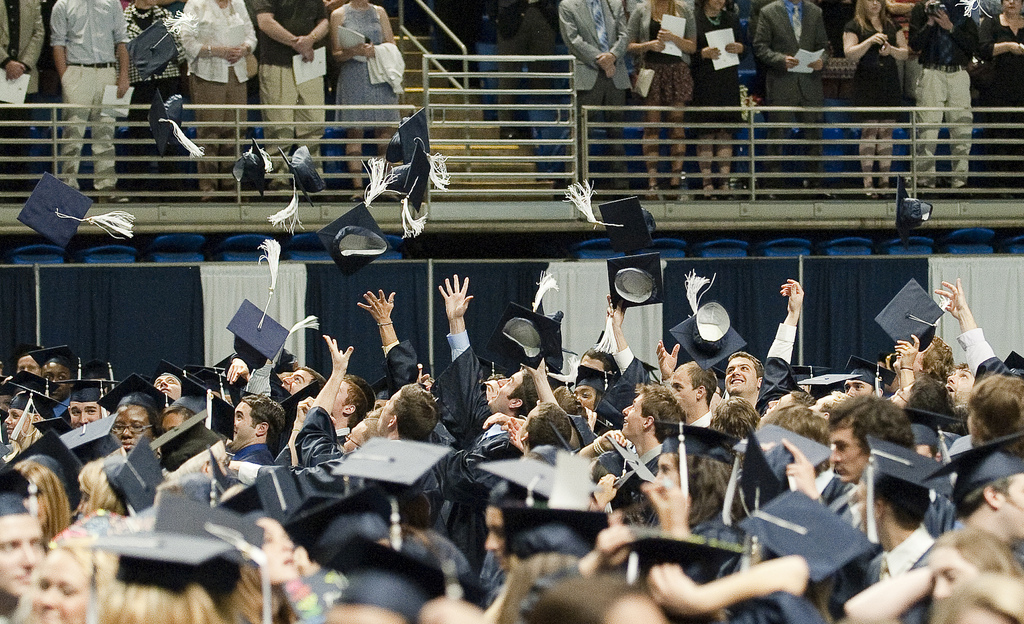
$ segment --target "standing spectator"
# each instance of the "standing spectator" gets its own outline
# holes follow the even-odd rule
[[[742,55],[747,51],[738,17],[734,12],[726,9],[726,0],[697,0],[696,5],[697,54],[693,63],[694,95],[692,105],[696,107],[735,107],[740,105],[740,97],[738,65],[715,70],[713,62],[724,52]],[[733,135],[729,127],[740,123],[742,119],[739,111],[705,111],[693,114],[694,121],[704,124],[715,124],[698,130],[699,137],[708,143],[699,144],[696,149],[703,181],[703,196],[710,197],[716,188],[713,167],[716,159],[718,167],[718,190],[728,192],[731,169],[732,145],[727,143]],[[723,29],[732,29],[734,42],[726,45],[724,50],[709,46],[706,33]]]
[[[917,84],[921,73],[921,66],[917,61],[918,53],[909,49],[907,61],[896,61],[900,74],[904,99],[911,101],[915,100]],[[909,23],[910,15],[915,4],[921,0],[885,0],[887,9],[892,19],[903,34],[904,38],[909,41]]]
[[[352,105],[362,106],[360,110],[337,110],[337,120],[343,124],[351,124],[347,129],[346,154],[350,173],[355,174],[354,185],[357,190],[361,189],[362,167],[362,139],[374,134],[378,139],[387,138],[400,118],[398,109],[380,108],[398,104],[398,96],[387,81],[371,85],[367,59],[375,56],[375,46],[385,43],[395,43],[387,12],[382,6],[372,4],[367,0],[352,0],[334,11],[330,18],[332,38],[332,56],[340,63],[336,95],[336,101],[339,106]],[[340,26],[359,32],[366,37],[367,42],[353,47],[339,47],[337,33]],[[366,128],[360,125],[369,122],[377,124],[377,128]]]
[[[776,0],[761,10],[753,43],[755,53],[768,68],[766,80],[768,106],[790,106],[823,107],[824,99],[821,73],[828,52],[823,52],[821,58],[809,64],[810,74],[790,71],[798,65],[796,54],[800,49],[812,52],[825,49],[828,44],[820,7],[812,3],[799,0]],[[805,127],[804,136],[810,143],[808,156],[812,162],[808,169],[819,174],[823,171],[821,127]],[[823,120],[822,112],[784,112],[771,114],[771,122],[790,125],[799,121],[806,124],[821,124]],[[783,140],[787,130],[784,126],[769,130],[769,138],[779,142],[769,146],[769,156],[781,158]],[[777,174],[781,168],[781,160],[774,160],[768,164],[769,172]],[[812,187],[819,187],[820,179],[812,178],[806,182]]]
[[[116,194],[117,181],[115,172],[114,119],[101,114],[104,88],[116,84],[116,95],[123,98],[129,87],[129,58],[126,44],[128,39],[123,11],[118,0],[56,0],[51,17],[51,25],[54,63],[61,80],[64,103],[92,108],[85,109],[67,109],[65,119],[62,176],[66,183],[77,189],[79,185],[77,180],[86,124],[91,122],[94,177],[93,186],[101,201],[126,202],[127,198]]]
[[[952,142],[951,148],[952,188],[963,188],[967,183],[972,126],[970,80],[966,68],[978,47],[978,29],[972,18],[952,0],[926,0],[915,6],[911,14],[909,46],[920,53],[919,60],[923,70],[917,89],[917,106],[922,107],[948,107],[946,111],[916,112],[918,123],[933,125],[919,130],[917,154],[919,187],[935,188],[935,150],[939,129],[938,124],[945,119]]]
[[[555,51],[558,16],[556,0],[498,0],[497,27],[497,54],[502,55],[523,55],[546,56],[553,55]],[[526,128],[502,126],[501,139],[521,139],[527,136]],[[499,77],[498,88],[502,91],[511,91],[520,85],[520,77]],[[548,74],[556,70],[550,61],[537,61],[530,64],[529,70]],[[517,100],[515,93],[502,93],[497,97],[501,105],[514,105]],[[499,120],[504,123],[513,120],[514,111],[510,109],[498,109]],[[528,88],[550,88],[550,80],[538,80],[534,87],[527,79]],[[502,71],[517,71],[522,64],[521,63],[503,64]]]
[[[1001,13],[992,17],[983,17],[979,29],[979,56],[994,65],[994,78],[990,87],[981,93],[985,106],[1000,107],[1015,107],[1017,111],[990,114],[989,119],[992,123],[1013,124],[1007,127],[993,128],[985,133],[1008,143],[988,146],[988,151],[1003,158],[990,164],[991,169],[1009,174],[999,178],[994,185],[1020,187],[1022,183],[1021,175],[1024,170],[1019,157],[1019,146],[1024,138],[1020,129],[1024,126],[1024,85],[1020,79],[1024,74],[1024,18],[1021,14],[1022,0],[1003,0]]]
[[[846,24],[843,40],[846,57],[858,62],[854,78],[854,107],[898,107],[901,103],[901,88],[896,60],[905,60],[909,51],[903,34],[889,16],[884,0],[857,0],[854,19]],[[894,123],[897,117],[896,110],[858,115],[864,123],[859,148],[865,193],[871,197],[877,199],[874,182],[874,167],[877,159],[879,181],[878,188],[888,189],[892,150],[892,128],[878,127],[878,123]]]
[[[297,84],[293,70],[293,56],[300,55],[304,62],[312,62],[315,48],[323,47],[322,41],[328,30],[328,20],[323,0],[252,0],[261,36],[259,66],[260,95],[263,105],[280,106],[311,106],[320,108],[306,109],[269,109],[264,111],[265,134],[269,140],[284,148],[296,141],[307,146],[315,160],[319,161],[320,146],[319,142],[325,121],[323,76]],[[271,188],[284,188],[288,184],[285,177],[272,180]]]
[[[559,6],[559,20],[562,37],[570,52],[575,58],[575,85],[578,92],[577,99],[578,106],[625,106],[625,89],[630,88],[630,81],[626,68],[624,58],[629,40],[626,31],[626,22],[620,2],[604,0],[562,0]],[[610,155],[614,157],[610,164],[613,173],[626,174],[625,159],[621,128],[609,127],[607,131]],[[606,123],[620,124],[622,116],[619,112],[591,113],[592,119],[599,120],[603,117]],[[623,177],[614,179],[613,186],[619,189],[628,188],[628,181]],[[590,172],[583,172],[581,164],[580,170],[581,176]]]
[[[134,108],[129,111],[128,120],[137,124],[129,126],[127,137],[140,142],[125,145],[126,151],[137,160],[129,160],[125,165],[128,173],[140,175],[142,179],[124,181],[125,185],[132,190],[180,190],[180,177],[175,175],[176,168],[173,161],[156,158],[155,146],[150,139],[150,131],[146,122],[148,118],[148,108],[157,89],[164,98],[180,92],[180,64],[183,60],[179,47],[179,56],[169,62],[164,69],[143,80],[134,63],[130,64],[129,71],[130,84],[134,89],[131,100],[133,105],[144,105],[144,108]],[[129,40],[134,39],[150,26],[158,21],[163,21],[172,17],[172,13],[152,0],[135,0],[124,11]],[[156,161],[162,176],[156,186],[146,176],[149,172],[151,159]]]
[[[39,81],[37,63],[42,49],[45,32],[39,0],[9,0],[0,4],[0,66],[4,71],[3,77],[9,81],[17,80],[24,74],[29,74],[28,94],[36,93]],[[6,173],[10,176],[30,174],[25,159],[28,155],[28,129],[32,109],[2,107],[0,111],[0,121],[19,122],[11,125],[0,125],[0,140],[11,140],[12,143],[0,145],[9,160]],[[9,190],[28,190],[30,186],[29,180],[14,180],[9,178],[5,183]]]
[[[655,72],[647,96],[642,100],[645,107],[671,106],[677,109],[664,114],[660,111],[646,111],[645,123],[659,124],[665,116],[670,124],[670,140],[671,168],[670,189],[676,192],[680,189],[684,155],[686,150],[682,107],[692,99],[694,86],[690,68],[690,55],[696,52],[696,29],[691,11],[682,0],[646,0],[631,14],[627,28],[629,39],[628,51],[638,57],[638,67],[647,67]],[[657,195],[660,189],[658,182],[658,166],[660,158],[660,127],[653,126],[644,128],[643,149],[648,175],[649,195]],[[686,19],[685,37],[681,37],[662,27],[663,15],[677,16]],[[662,52],[669,41],[683,52],[681,57]]]
[[[191,97],[194,103],[201,105],[230,105],[244,107],[247,101],[247,68],[246,57],[256,46],[256,34],[243,0],[189,0],[184,11],[197,19],[198,25],[194,32],[183,31],[182,42],[189,65]],[[228,141],[232,138],[236,112],[230,109],[214,110],[201,108],[196,111],[197,121],[220,125],[199,127],[197,137],[206,147],[205,157],[197,162],[201,201],[212,201],[217,190],[234,190],[235,180],[226,173],[231,171],[236,146]],[[226,174],[218,179],[217,174]]]

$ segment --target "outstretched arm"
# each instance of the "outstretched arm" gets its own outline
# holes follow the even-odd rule
[[[942,288],[934,291],[938,295],[945,297],[950,301],[943,307],[959,322],[961,333],[956,340],[965,351],[967,362],[971,370],[978,377],[985,372],[1008,373],[1009,371],[1001,361],[996,358],[994,351],[984,336],[983,330],[978,326],[968,305],[966,292],[959,277],[955,285],[949,282],[942,282]],[[979,370],[984,363],[986,371]]]
[[[363,296],[366,303],[358,302],[357,306],[369,312],[371,316],[377,324],[379,331],[382,345],[385,354],[399,342],[391,317],[391,313],[394,308],[395,293],[393,292],[386,296],[382,290],[378,290],[378,295],[374,295],[371,291],[366,292]]]
[[[464,351],[469,348],[469,343],[464,318],[469,302],[474,297],[468,294],[469,278],[465,278],[460,287],[458,274],[451,279],[446,278],[444,284],[438,287],[445,304],[445,310],[449,323],[449,333],[448,338],[452,351],[453,362]]]
[[[777,357],[791,363],[792,352],[796,337],[796,330],[802,311],[804,296],[804,291],[799,282],[790,279],[780,287],[780,294],[788,299],[787,306],[787,315],[784,321],[778,328],[776,337],[768,352],[767,357]]]

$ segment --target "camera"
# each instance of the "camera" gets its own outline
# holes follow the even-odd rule
[[[926,15],[935,16],[942,12],[945,12],[945,8],[940,0],[927,0],[925,4],[924,10]]]

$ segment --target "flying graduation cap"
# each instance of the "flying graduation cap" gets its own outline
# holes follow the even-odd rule
[[[255,138],[252,138],[250,149],[243,153],[233,166],[232,173],[236,181],[257,191],[262,197],[265,191],[266,181],[266,175],[274,169],[269,154],[257,144]]]
[[[381,229],[364,204],[360,203],[356,206],[317,232],[319,239],[343,274],[352,275],[388,251],[388,243]]]
[[[606,261],[609,281],[609,291],[612,297],[612,305],[630,307],[655,304],[664,302],[664,286],[662,276],[660,252],[632,255],[619,258],[610,258]]]
[[[651,235],[656,227],[652,214],[642,207],[637,197],[633,196],[604,203],[599,205],[602,218],[606,225],[609,239],[613,250],[631,255],[641,249],[649,248],[652,244]]]
[[[875,317],[875,321],[890,337],[894,341],[903,341],[912,342],[912,336],[917,336],[920,342],[920,351],[927,349],[933,339],[938,321],[943,314],[943,310],[913,277]]]
[[[154,93],[148,117],[150,128],[158,149],[158,153],[162,156],[166,153],[172,137],[187,151],[190,157],[194,158],[203,157],[205,149],[191,141],[185,134],[181,127],[183,111],[183,99],[180,94],[176,94],[164,100],[158,88]]]
[[[312,201],[308,194],[320,192],[326,188],[326,184],[320,176],[315,163],[308,147],[304,145],[297,148],[289,158],[280,147],[279,150],[292,175],[295,189],[301,192],[309,204],[313,206]]]
[[[714,282],[714,276],[709,280],[691,271],[686,277],[685,285],[689,304],[693,313],[689,318],[672,328],[670,332],[702,369],[707,370],[744,347],[746,342],[731,325],[729,314],[721,304],[714,302],[701,305],[700,300]]]
[[[288,335],[288,329],[271,317],[267,315],[249,300],[245,298],[226,328],[235,335],[235,350],[250,366],[252,370],[260,367],[260,356],[265,360],[273,360],[283,347]],[[252,366],[252,362],[258,362],[257,366]]]
[[[487,350],[507,361],[526,364],[535,368],[543,358],[550,368],[560,370],[564,361],[561,348],[561,326],[559,321],[514,303],[509,303],[490,338],[487,345]]]
[[[161,73],[171,61],[177,58],[178,50],[175,40],[162,20],[157,19],[137,36],[127,42],[127,48],[129,56],[139,73],[141,80],[145,81],[152,76]]]
[[[905,188],[902,176],[897,176],[896,223],[896,228],[905,248],[909,247],[909,239],[910,231],[920,226],[931,217],[932,209],[932,204],[913,198],[909,198]]]
[[[425,109],[422,108],[409,117],[403,118],[398,129],[390,140],[385,153],[386,159],[390,162],[407,164],[412,161],[416,150],[416,144],[417,138],[422,145],[423,152],[430,152],[428,121]]]
[[[85,216],[93,202],[82,193],[61,181],[48,172],[44,172],[19,214],[18,220],[60,247],[65,248],[76,233],[81,223],[86,222],[99,227],[115,238],[131,238],[133,233],[134,216],[124,211],[115,211],[90,217]]]

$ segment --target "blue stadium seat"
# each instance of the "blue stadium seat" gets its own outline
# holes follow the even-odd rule
[[[692,255],[695,257],[707,258],[712,257],[718,258],[725,257],[744,257],[748,256],[749,243],[745,241],[734,239],[717,239],[693,245],[691,249]]]
[[[882,254],[891,255],[927,255],[933,253],[934,247],[934,240],[928,237],[918,236],[910,236],[908,239],[908,246],[905,248],[900,238],[889,239],[883,242],[878,245],[878,252]]]
[[[819,254],[827,256],[862,255],[872,255],[872,240],[861,237],[842,237],[827,241],[823,241],[817,245],[817,250]]]
[[[205,260],[202,248],[206,243],[206,237],[200,234],[190,233],[182,233],[178,234],[158,235],[144,251],[143,260],[153,262],[201,262]]]
[[[305,232],[294,235],[286,242],[282,246],[282,259],[306,262],[311,261],[316,261],[331,260],[330,255],[321,242],[316,232]]]
[[[652,245],[643,251],[646,252],[659,252],[662,258],[679,258],[686,257],[686,242],[680,239],[674,238],[657,238],[652,240]]]
[[[241,234],[227,237],[215,248],[213,258],[219,261],[226,261],[257,262],[262,253],[259,247],[268,236],[256,234]]]
[[[999,253],[1008,253],[1019,254],[1024,253],[1024,235],[1019,235],[999,241],[998,246]]]
[[[622,255],[612,249],[610,239],[606,238],[597,238],[575,244],[570,249],[571,256],[576,259],[605,259]]]
[[[957,254],[993,254],[992,242],[995,235],[994,230],[987,228],[964,228],[950,233],[940,240],[940,251],[944,253]]]
[[[755,254],[760,256],[773,257],[783,257],[807,255],[811,255],[811,241],[801,238],[781,238],[757,244],[755,247]]]
[[[107,263],[132,263],[136,262],[138,251],[133,247],[125,245],[105,245],[84,249],[74,254],[74,258],[78,262],[94,264]]]
[[[11,250],[5,255],[7,263],[16,264],[60,264],[65,262],[65,250],[59,246],[48,244],[36,244],[19,247]]]
[[[384,237],[389,246],[389,250],[377,258],[383,260],[400,259],[404,258],[404,245],[405,239],[401,236],[389,234],[385,234]]]

